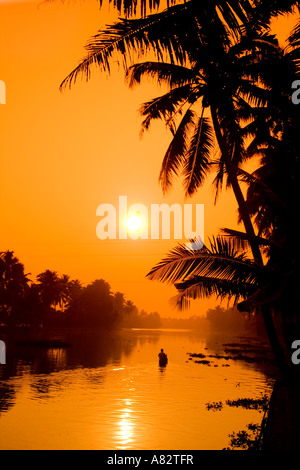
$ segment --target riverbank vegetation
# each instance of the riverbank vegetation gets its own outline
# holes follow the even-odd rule
[[[120,292],[112,292],[109,283],[102,279],[97,279],[85,286],[77,279],[72,279],[66,274],[61,275],[48,269],[37,275],[35,280],[31,279],[29,274],[25,273],[24,266],[12,251],[0,252],[0,326],[9,328],[22,327],[56,327],[101,328],[112,328],[125,319],[134,316],[139,320],[139,313],[136,306],[130,300],[126,300],[124,294]],[[142,314],[143,319],[147,319],[147,314]]]
[[[157,312],[148,312],[139,308],[121,292],[113,292],[108,282],[102,279],[97,279],[84,286],[81,281],[48,269],[38,274],[34,280],[25,271],[25,267],[12,251],[0,252],[0,326],[11,328],[23,327],[28,328],[50,327],[87,328],[154,328],[191,329],[205,331],[211,330],[234,334],[263,334],[263,327],[256,316],[243,315],[236,309],[228,309],[218,306],[196,316],[192,316],[184,318],[177,317],[165,317]]]

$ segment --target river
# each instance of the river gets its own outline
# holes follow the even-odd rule
[[[263,394],[271,395],[273,381],[273,367],[264,361],[246,361],[235,356],[228,358],[228,351],[241,343],[246,350],[253,345],[253,340],[248,338],[235,338],[211,334],[205,336],[199,332],[184,330],[153,330],[133,329],[113,331],[102,334],[95,332],[65,332],[62,337],[70,342],[71,346],[44,348],[12,344],[8,344],[6,365],[0,365],[0,450],[48,449],[77,450],[165,449],[174,450],[221,450],[229,446],[229,434],[243,430],[251,423],[259,424],[264,416],[260,410],[227,405],[227,400],[236,400],[240,398],[260,398]],[[167,367],[158,367],[158,353],[162,347],[168,355]],[[194,353],[203,355],[208,362],[202,362]],[[220,403],[218,408],[209,405]]]

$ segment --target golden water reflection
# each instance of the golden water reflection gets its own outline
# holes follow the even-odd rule
[[[134,442],[134,424],[131,415],[133,411],[130,409],[126,409],[121,412],[121,416],[120,420],[117,424],[118,428],[116,432],[116,440],[120,442],[119,448],[124,450],[129,448],[130,444]]]
[[[257,398],[271,388],[267,371],[260,365],[214,358],[210,367],[187,360],[189,352],[220,354],[223,342],[211,341],[187,333],[145,332],[136,331],[128,336],[120,336],[117,341],[115,337],[86,342],[87,352],[75,349],[43,352],[37,358],[36,351],[26,352],[26,360],[14,361],[13,368],[7,371],[7,377],[0,376],[0,393],[4,398],[0,414],[1,449],[178,449],[221,449],[227,446],[229,433],[240,431],[251,422],[259,423],[263,416],[257,411],[225,406],[226,399],[234,400],[242,397]],[[169,363],[164,369],[158,366],[157,355],[162,345],[168,353]],[[221,411],[207,411],[206,402],[223,402],[224,406]],[[30,420],[30,434],[26,430],[26,425]],[[51,359],[51,364],[44,362]]]

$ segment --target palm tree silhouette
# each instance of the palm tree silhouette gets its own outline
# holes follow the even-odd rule
[[[67,301],[68,291],[69,276],[59,277],[56,271],[46,270],[38,275],[37,276],[37,283],[36,285],[41,298],[42,303],[47,310],[52,306],[56,307],[58,305],[62,306],[65,301]]]
[[[29,288],[30,279],[24,271],[24,266],[15,255],[13,251],[6,251],[4,252],[0,252],[0,309],[1,321],[10,325],[14,325],[16,312],[20,300],[25,294]]]
[[[79,73],[89,78],[92,65],[96,64],[109,72],[113,52],[121,52],[125,67],[136,49],[142,55],[150,49],[154,51],[159,61],[136,64],[126,74],[131,86],[139,82],[143,75],[156,77],[157,81],[167,83],[171,89],[168,93],[145,104],[140,111],[144,117],[143,129],[148,129],[152,119],[163,118],[175,136],[164,158],[160,178],[164,190],[170,185],[172,173],[176,174],[182,165],[185,179],[186,192],[190,195],[202,184],[212,165],[213,129],[221,154],[217,164],[219,168],[215,184],[219,190],[225,175],[234,192],[255,259],[261,263],[262,259],[258,246],[253,242],[255,234],[238,180],[236,168],[245,157],[243,134],[240,125],[241,118],[250,120],[256,111],[251,104],[261,107],[268,102],[268,89],[256,86],[266,69],[275,62],[277,67],[280,51],[274,38],[267,36],[260,8],[260,25],[254,24],[255,10],[249,2],[228,2],[216,1],[203,4],[191,0],[181,5],[177,5],[157,14],[137,20],[123,20],[97,34],[87,46],[88,55],[61,84],[62,88],[75,82]],[[182,113],[184,106],[188,108],[176,130],[175,117]],[[203,108],[199,117],[192,111],[191,107],[200,103]],[[277,2],[271,13],[283,10],[282,2]],[[211,124],[204,115],[206,108],[210,108]],[[189,143],[186,136],[191,130],[192,135]],[[162,64],[164,56],[170,60]],[[264,61],[264,67],[257,68]]]
[[[179,308],[187,307],[191,299],[214,295],[222,299],[231,298],[241,311],[268,311],[279,317],[283,325],[284,340],[277,347],[282,349],[276,357],[283,373],[290,380],[299,380],[299,373],[290,360],[290,349],[292,342],[300,333],[300,322],[297,314],[300,297],[298,293],[300,256],[298,245],[297,223],[300,198],[299,191],[300,175],[299,160],[300,148],[297,137],[300,119],[299,109],[292,106],[283,111],[285,117],[280,139],[273,139],[272,145],[262,146],[260,141],[259,150],[261,159],[259,168],[250,175],[243,170],[243,175],[248,184],[246,203],[258,229],[256,241],[262,248],[267,262],[262,266],[249,257],[249,242],[247,234],[233,230],[223,229],[223,235],[212,240],[208,245],[197,251],[187,251],[184,246],[180,245],[150,271],[147,276],[153,280],[158,280],[174,284],[179,293],[173,300]],[[250,144],[252,152],[258,140]]]
[[[104,71],[110,72],[111,65],[115,59],[115,55],[120,56],[126,70],[129,62],[134,63],[136,56],[143,57],[151,50],[161,62],[165,56],[171,62],[184,63],[187,58],[186,47],[197,41],[200,27],[211,26],[213,22],[221,23],[234,31],[246,26],[254,31],[263,27],[268,28],[271,19],[284,13],[291,13],[299,8],[299,2],[294,0],[284,0],[257,2],[252,2],[248,0],[207,0],[201,3],[197,0],[180,1],[174,0],[167,1],[167,8],[162,11],[144,16],[148,2],[149,12],[157,11],[160,6],[160,0],[120,0],[114,4],[120,14],[124,12],[126,17],[98,32],[90,39],[86,46],[88,54],[79,64],[62,82],[61,89],[76,82],[78,75],[82,75],[88,80],[95,65]],[[128,19],[136,14],[136,8],[139,3],[141,10],[141,18]],[[102,7],[103,0],[99,0]],[[228,32],[225,31],[224,40]],[[107,0],[109,4],[113,0]]]
[[[296,73],[296,60],[292,61],[292,56],[285,55],[268,29],[270,18],[276,14],[291,10],[298,2],[265,2],[254,6],[248,2],[232,2],[213,1],[202,3],[192,0],[144,18],[131,20],[123,19],[95,35],[87,45],[88,55],[61,84],[61,88],[72,85],[81,73],[88,79],[94,64],[109,72],[114,53],[120,53],[127,71],[127,78],[131,86],[140,82],[141,77],[147,75],[169,85],[170,92],[143,105],[140,111],[144,117],[143,130],[148,129],[152,119],[164,119],[173,134],[173,138],[164,158],[160,178],[164,191],[172,184],[172,177],[182,171],[186,193],[190,196],[201,186],[211,168],[217,168],[215,183],[217,195],[224,182],[233,189],[238,205],[240,216],[245,228],[245,233],[239,235],[239,242],[247,240],[250,245],[256,269],[265,268],[260,245],[268,243],[255,234],[249,208],[250,196],[246,202],[240,184],[241,179],[249,184],[249,176],[239,167],[244,160],[256,154],[262,143],[270,144],[278,133],[282,122],[275,106],[270,106],[275,95],[286,105],[291,76]],[[279,362],[284,363],[272,321],[270,309],[261,306],[270,339]],[[209,256],[219,253],[226,256],[229,264],[235,259],[223,238],[210,248]],[[155,53],[157,62],[146,62],[134,65],[128,69],[128,62],[135,62],[136,57],[142,57],[151,50]],[[287,71],[284,83],[276,81],[278,68]],[[212,158],[213,138],[217,141],[219,152],[217,161]],[[187,263],[199,262],[198,258],[192,260],[186,252]],[[246,139],[250,137],[254,139],[247,148]],[[183,117],[178,126],[176,120],[185,111]],[[261,282],[255,281],[251,288],[260,286]],[[194,111],[198,105],[200,113]]]
[[[116,23],[99,32],[91,38],[86,47],[88,54],[79,64],[63,81],[61,85],[61,89],[74,84],[80,74],[88,80],[90,78],[93,66],[97,65],[101,70],[110,72],[110,67],[114,59],[115,54],[119,55],[123,61],[123,65],[127,70],[128,62],[134,63],[135,56],[143,57],[152,51],[161,62],[165,56],[170,62],[184,64],[188,58],[186,50],[191,49],[191,45],[198,40],[199,26],[208,26],[207,21],[211,24],[213,20],[220,25],[220,33],[226,38],[226,28],[221,26],[224,22],[230,28],[234,29],[239,28],[241,22],[247,22],[247,13],[254,11],[249,0],[244,0],[242,9],[239,1],[233,0],[224,1],[220,0],[209,0],[204,3],[194,0],[190,0],[181,4],[172,6],[161,12],[152,14],[142,18],[134,19],[122,18]]]
[[[215,183],[217,196],[226,177],[226,186],[232,188],[239,206],[240,216],[245,226],[255,259],[262,264],[262,258],[255,242],[255,235],[238,179],[240,166],[250,155],[245,142],[251,137],[257,140],[258,129],[254,125],[259,121],[260,127],[263,123],[269,130],[275,119],[267,123],[270,114],[264,110],[273,93],[272,82],[272,74],[278,66],[284,67],[286,74],[286,89],[290,85],[289,76],[293,77],[294,65],[285,57],[272,36],[268,36],[264,33],[252,34],[250,38],[244,33],[232,38],[228,35],[227,41],[218,43],[218,28],[210,27],[205,34],[201,29],[201,44],[193,46],[189,53],[191,67],[178,66],[170,63],[146,62],[134,65],[127,70],[127,79],[131,87],[139,83],[144,75],[156,79],[158,83],[165,82],[170,88],[169,92],[144,104],[140,110],[143,117],[142,130],[148,129],[153,119],[163,119],[174,135],[164,157],[159,178],[164,192],[171,186],[173,177],[181,174],[184,179],[185,192],[187,196],[193,195],[205,181],[209,172],[216,168],[217,172]],[[216,157],[214,141],[216,139],[219,153]],[[180,123],[176,126],[176,119],[183,114]],[[263,68],[258,69],[263,60]],[[197,107],[201,111],[197,115]],[[289,99],[288,92],[285,99]],[[258,115],[259,119],[253,120]]]

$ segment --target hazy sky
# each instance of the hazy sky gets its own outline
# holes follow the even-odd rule
[[[137,112],[139,105],[164,91],[149,83],[130,91],[124,83],[123,70],[117,67],[109,78],[97,70],[89,82],[79,80],[71,90],[59,92],[59,84],[85,54],[84,46],[91,35],[103,26],[116,20],[118,16],[113,9],[99,10],[97,1],[51,2],[16,2],[0,0],[2,24],[0,34],[1,46],[0,79],[5,81],[7,89],[6,105],[1,105],[1,166],[0,170],[1,250],[13,250],[33,278],[45,269],[51,269],[88,283],[100,277],[109,282],[113,291],[121,291],[139,307],[149,311],[158,311],[162,316],[177,315],[169,306],[169,300],[176,290],[161,283],[146,280],[145,275],[169,249],[176,246],[177,241],[136,240],[99,240],[96,235],[96,208],[103,203],[117,204],[120,195],[128,195],[128,204],[141,203],[147,205],[163,202],[185,204],[181,183],[178,183],[165,199],[157,180],[162,159],[170,139],[170,134],[161,122],[153,125],[150,132],[139,138],[141,120]],[[213,207],[213,190],[207,184],[192,201],[205,204],[205,236],[216,235],[219,227],[236,227],[236,205],[229,192]],[[197,301],[191,310],[179,316],[205,313],[207,307],[216,301]]]

